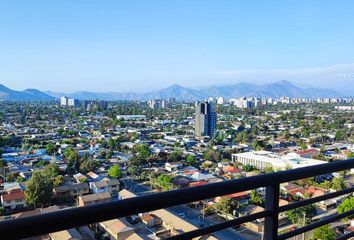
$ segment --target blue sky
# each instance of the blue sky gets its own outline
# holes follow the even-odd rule
[[[243,81],[261,83],[271,82],[285,79],[301,84],[342,89],[348,89],[348,84],[354,86],[354,1],[348,0],[335,1],[325,0],[234,1],[178,0],[159,1],[69,0],[51,1],[1,0],[0,5],[0,83],[16,89],[37,88],[42,90],[65,91],[85,90],[98,91],[140,91],[164,87],[174,83],[192,87],[206,85],[223,84]]]

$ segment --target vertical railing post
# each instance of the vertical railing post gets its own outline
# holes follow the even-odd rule
[[[279,205],[279,184],[278,184],[266,187],[266,193],[265,206],[266,210],[270,210],[273,214],[270,216],[265,218],[264,229],[264,240],[276,240],[278,235],[278,221],[279,215],[278,211]]]

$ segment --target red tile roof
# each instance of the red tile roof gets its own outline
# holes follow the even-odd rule
[[[305,149],[307,150],[302,150],[295,152],[300,155],[314,154],[320,152],[318,150],[314,149]]]
[[[193,182],[189,183],[189,187],[194,187],[204,185],[208,183],[209,182],[203,181],[196,181],[198,182]]]
[[[2,195],[3,200],[5,201],[22,200],[25,198],[24,193],[22,190],[18,190],[20,191],[15,191]]]

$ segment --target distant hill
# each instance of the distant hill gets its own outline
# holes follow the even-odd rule
[[[161,90],[147,93],[141,95],[141,100],[146,99],[151,99],[155,98],[160,99],[175,98],[179,100],[190,101],[195,101],[204,99],[209,96],[199,91],[192,89],[183,87],[177,84],[174,84],[169,87],[162,89]]]
[[[232,85],[218,86],[214,86],[200,89],[200,93],[201,92],[206,95],[215,97],[217,96],[221,96],[225,98],[232,98],[252,95],[254,92],[258,87],[257,85],[248,83],[241,82],[241,83],[236,84]]]
[[[151,99],[162,99],[175,98],[180,101],[192,101],[203,100],[209,97],[215,97],[234,98],[254,96],[255,97],[269,97],[278,98],[282,96],[305,98],[330,97],[338,97],[344,95],[329,89],[307,88],[306,87],[302,88],[294,85],[288,81],[283,80],[278,82],[262,85],[258,85],[242,82],[241,83],[219,86],[213,86],[196,89],[188,88],[175,84],[163,89],[143,93],[125,92],[119,93],[115,92],[101,93],[97,92],[81,91],[70,93],[50,92],[52,91],[44,92],[34,89],[28,89],[24,91],[14,91],[0,84],[0,100],[28,101],[51,100],[65,95],[71,98],[76,98],[82,100],[94,100],[98,99],[103,100],[138,100],[143,101]]]
[[[211,96],[214,97],[234,98],[254,96],[255,97],[270,97],[277,98],[284,96],[304,98],[327,97],[338,97],[344,95],[329,89],[305,88],[301,88],[294,85],[288,81],[283,80],[271,84],[259,85],[243,82],[231,85],[217,86],[213,86],[196,89],[188,88],[175,84],[160,90],[142,93],[127,92],[123,93],[99,93],[83,91],[66,94],[62,93],[46,92],[47,94],[55,97],[59,97],[65,95],[69,97],[77,98],[83,100],[91,100],[95,99],[110,100],[136,100],[163,99],[167,99],[171,97],[181,101],[192,101],[203,100]]]
[[[335,97],[342,96],[342,94],[332,90],[328,89],[306,88],[300,88],[292,84],[289,81],[283,80],[278,82],[270,84],[260,86],[253,91],[249,96],[264,97],[269,97],[278,98],[282,96],[286,96],[294,98],[305,98],[328,97]]]
[[[17,91],[10,89],[5,86],[0,84],[0,100],[17,101],[49,101],[54,100],[54,97],[48,95],[38,90],[34,89],[27,89],[23,91]]]
[[[188,101],[192,101],[203,100],[208,96],[196,90],[188,88],[183,87],[176,84],[169,87],[161,89],[161,90],[142,93],[127,92],[119,93],[99,93],[83,91],[76,92],[67,94],[61,93],[49,92],[45,92],[48,94],[55,97],[59,97],[64,95],[75,98],[83,100],[92,100],[96,99],[107,100],[138,100],[142,101],[152,99],[166,99],[172,97],[176,98],[178,100]]]

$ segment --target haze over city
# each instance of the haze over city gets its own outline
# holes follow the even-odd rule
[[[139,3],[115,1],[66,1],[55,2],[39,1],[1,1],[0,6],[0,83],[18,90],[33,88],[63,92],[70,92],[82,90],[105,92],[143,91],[160,89],[173,84],[180,84],[187,87],[233,84],[243,82],[262,84],[275,82],[281,80],[287,80],[299,86],[331,88],[349,95],[353,90],[354,72],[354,27],[353,1],[275,1],[274,5],[263,1],[252,2],[247,1],[144,1]]]

